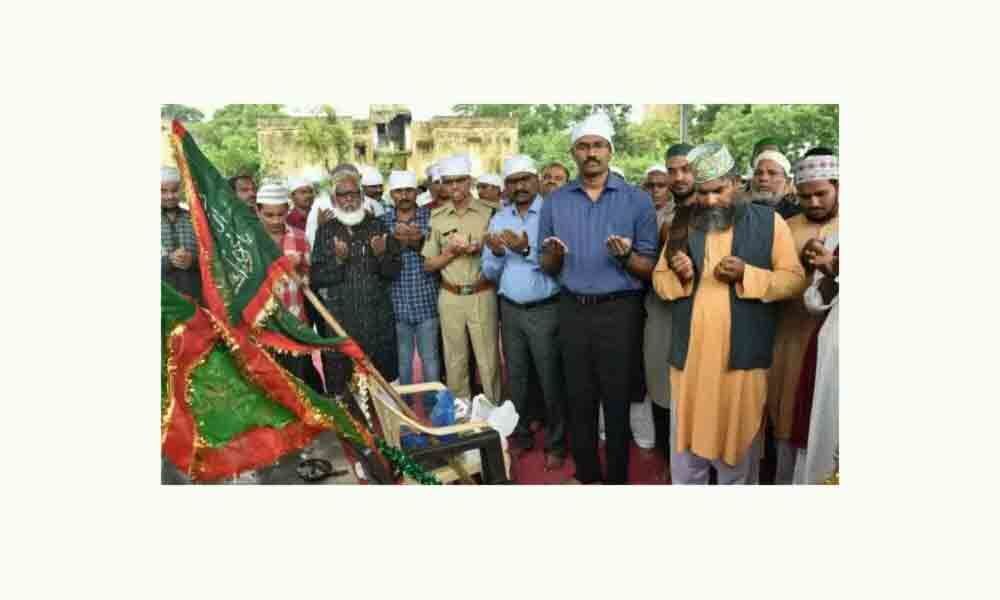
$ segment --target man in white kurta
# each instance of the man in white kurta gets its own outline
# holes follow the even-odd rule
[[[807,310],[816,316],[827,315],[818,335],[816,370],[807,447],[798,450],[794,476],[794,484],[815,484],[822,483],[838,470],[839,438],[839,294],[828,300],[824,299],[820,291],[820,284],[827,275],[818,270],[814,274],[813,282],[803,295]],[[825,241],[824,250],[830,254],[838,247],[838,237],[835,233]],[[833,279],[839,285],[839,270]]]
[[[803,298],[806,310],[816,317],[825,317],[817,336],[815,372],[811,396],[812,404],[808,412],[808,431],[804,448],[800,447],[796,454],[793,482],[797,484],[822,483],[838,470],[839,430],[839,295],[836,289],[839,285],[839,234],[833,233],[823,242],[821,250],[812,241],[803,253],[803,259],[815,268],[810,286],[805,292]],[[805,192],[839,184],[838,160],[835,156],[818,155],[805,158],[796,167],[796,184]],[[806,414],[804,405],[795,417],[796,444],[802,444],[800,431],[807,429],[800,422],[800,416]],[[802,402],[810,397],[807,386],[803,385],[797,401]]]

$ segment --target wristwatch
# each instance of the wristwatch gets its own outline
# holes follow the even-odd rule
[[[525,258],[529,257],[531,248],[530,247],[530,243],[529,245],[525,247],[523,251],[520,252],[521,256]]]

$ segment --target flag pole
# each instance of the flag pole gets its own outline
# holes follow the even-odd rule
[[[397,407],[413,420],[418,421],[417,416],[401,397],[396,389],[384,379],[380,372],[376,369],[362,349],[363,362],[366,369],[372,374],[380,388],[392,397]],[[307,285],[301,285],[302,290],[309,301],[338,336],[349,337],[344,329]],[[463,483],[471,484],[475,483],[463,466],[455,457],[449,457],[446,462],[456,472]],[[440,443],[434,437],[429,437],[429,441],[432,446],[436,446]],[[298,278],[297,274],[290,274],[294,277]],[[298,283],[302,284],[301,278]]]
[[[384,378],[371,362],[367,355],[362,350],[364,366],[374,377],[379,386],[396,401],[399,408],[407,414],[410,418],[417,419],[416,415],[402,399],[398,392]],[[335,333],[341,337],[349,337],[347,333],[339,323],[307,285],[302,285],[302,289],[305,295],[313,306]]]

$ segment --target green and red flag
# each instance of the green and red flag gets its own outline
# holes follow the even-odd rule
[[[319,395],[280,366],[268,350],[294,354],[311,354],[314,350],[337,351],[351,357],[359,370],[365,372],[366,356],[351,338],[321,338],[287,311],[273,292],[275,282],[294,276],[292,265],[265,231],[254,213],[234,195],[227,182],[201,152],[181,123],[174,120],[171,137],[198,245],[204,306],[199,306],[166,284],[161,284],[162,373],[161,452],[179,469],[196,481],[215,480],[271,464],[284,454],[304,447],[323,430],[332,429],[356,446],[367,447],[386,468],[391,465],[422,483],[435,483],[435,479],[353,419],[343,406]]]

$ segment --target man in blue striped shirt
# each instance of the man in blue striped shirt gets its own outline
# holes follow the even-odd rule
[[[545,407],[545,469],[559,469],[565,460],[565,399],[561,360],[557,339],[559,285],[552,276],[541,270],[537,254],[538,226],[543,200],[539,193],[539,182],[535,163],[530,157],[519,155],[504,160],[504,182],[511,202],[493,216],[485,240],[488,251],[483,252],[482,274],[497,284],[500,303],[502,344],[509,375],[511,396],[516,409],[521,417],[511,437],[512,446],[521,450],[533,447],[533,436],[528,426],[529,374],[533,366],[541,384]]]
[[[563,293],[559,306],[559,338],[567,380],[569,432],[576,473],[570,482],[623,484],[627,481],[630,403],[642,401],[639,391],[643,318],[642,296],[656,260],[657,230],[655,211],[649,194],[608,173],[613,149],[613,127],[605,114],[594,114],[575,127],[571,135],[571,152],[581,176],[554,191],[542,207],[536,248],[544,271],[559,278]],[[597,450],[598,402],[603,406],[607,444],[607,477],[602,477]]]
[[[438,282],[435,275],[424,270],[420,252],[429,230],[430,208],[416,206],[417,186],[416,174],[408,171],[392,171],[389,180],[389,191],[394,203],[382,217],[389,231],[401,246],[402,268],[399,278],[392,282],[391,296],[395,315],[400,381],[404,385],[413,383],[412,368],[415,348],[420,355],[423,381],[436,381],[440,380],[439,321],[437,305],[438,293]],[[430,415],[432,394],[424,394],[425,413]]]

